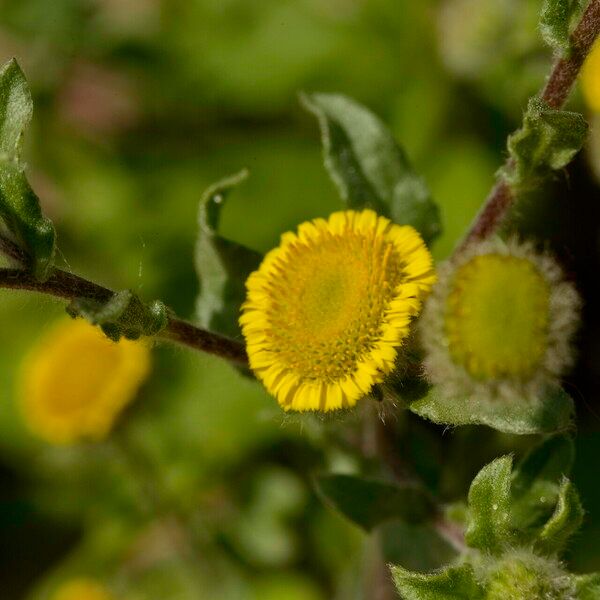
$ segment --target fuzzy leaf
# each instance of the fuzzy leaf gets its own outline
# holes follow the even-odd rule
[[[349,208],[360,209],[367,207],[388,216],[396,223],[411,225],[417,229],[428,244],[441,232],[439,212],[423,180],[413,171],[405,154],[384,124],[372,112],[345,96],[333,94],[313,94],[301,96],[302,104],[317,117],[321,128],[325,165],[331,177],[338,188],[344,202]]]
[[[499,553],[511,539],[510,517],[512,457],[507,456],[498,459],[487,465],[480,471],[471,484],[468,497],[468,522],[465,539],[469,546],[493,553]]]
[[[24,173],[24,166],[19,163],[22,136],[31,119],[33,106],[27,82],[14,58],[0,69],[0,216],[17,242],[26,252],[31,262],[30,267],[35,277],[40,280],[45,280],[50,274],[52,268],[55,250],[55,232],[51,221],[42,215],[39,200],[29,185]]]
[[[556,435],[548,438],[529,452],[513,472],[512,493],[512,514],[513,526],[519,533],[524,543],[530,542],[538,535],[540,530],[551,516],[557,501],[562,479],[570,473],[574,459],[574,447],[572,439],[565,435]]]
[[[544,0],[542,7],[540,19],[540,28],[542,36],[545,42],[558,53],[565,55],[569,52],[571,47],[570,36],[570,30],[571,20],[579,5],[579,0]]]
[[[559,492],[558,499],[554,513],[542,530],[537,541],[537,545],[542,551],[552,554],[561,550],[569,539],[579,528],[583,520],[584,512],[577,492],[570,480],[564,479]]]
[[[463,565],[459,567],[451,567],[439,572],[428,574],[415,573],[396,566],[391,567],[394,582],[399,593],[404,600],[476,600],[484,598],[484,590],[480,587],[470,566]]]
[[[537,97],[530,100],[521,128],[508,138],[508,149],[514,165],[505,175],[512,185],[521,185],[550,170],[558,170],[564,168],[581,149],[587,136],[588,125],[581,114],[573,112],[552,109]]]
[[[262,259],[260,254],[243,246],[221,237],[218,233],[221,211],[230,191],[247,178],[248,174],[245,170],[220,181],[206,190],[200,202],[198,222],[199,232],[195,252],[195,263],[200,285],[200,290],[196,305],[196,314],[198,322],[204,328],[235,338],[241,335],[238,323],[240,308],[246,296],[245,282],[249,274],[258,267]]]
[[[485,425],[506,433],[522,434],[549,433],[566,430],[571,426],[574,410],[572,399],[560,388],[548,389],[547,394],[535,402],[485,402],[479,398],[447,397],[439,387],[432,387],[427,396],[411,403],[408,408],[414,413],[439,424],[456,425],[478,424]]]
[[[138,339],[142,336],[150,336],[155,335],[165,328],[168,322],[168,312],[166,307],[161,301],[154,301],[148,304],[143,303],[131,290],[125,290],[114,294],[111,299],[104,303],[82,298],[73,300],[67,308],[67,312],[73,317],[83,317],[94,325],[100,326],[106,336],[114,341],[118,341],[122,337],[133,340]]]
[[[458,555],[456,550],[440,535],[432,524],[428,523],[413,524],[398,520],[392,520],[381,524],[375,530],[380,541],[383,557],[386,562],[404,567],[405,569],[426,572],[438,569],[454,561]]]
[[[431,501],[421,488],[412,485],[400,486],[381,481],[371,480],[349,475],[328,475],[316,478],[315,483],[316,489],[324,503],[335,509],[353,522],[366,530],[370,530],[384,521],[396,518],[412,523],[422,522],[434,514],[435,508]]]
[[[577,597],[576,595],[577,600],[598,600],[600,597],[600,573],[596,573],[590,574],[575,577],[575,582]]]

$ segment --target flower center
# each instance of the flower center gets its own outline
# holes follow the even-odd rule
[[[505,377],[526,377],[532,373],[542,359],[546,348],[549,304],[549,289],[545,280],[533,263],[522,258],[497,254],[489,254],[474,258],[457,271],[452,290],[447,300],[446,329],[450,353],[454,361],[462,366],[474,377],[483,379]]]
[[[270,324],[268,334],[285,365],[306,380],[335,381],[343,378],[352,372],[360,358],[370,351],[378,340],[388,304],[402,278],[402,266],[399,257],[392,244],[373,232],[344,232],[343,236],[324,231],[318,236],[292,245],[282,262],[278,281],[273,286],[268,320]]]

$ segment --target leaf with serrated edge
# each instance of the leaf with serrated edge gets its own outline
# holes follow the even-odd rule
[[[223,179],[206,190],[200,202],[198,221],[199,229],[195,253],[195,262],[200,284],[200,289],[196,304],[196,314],[198,322],[204,328],[232,337],[239,337],[241,334],[238,323],[240,308],[246,296],[245,283],[248,275],[258,267],[262,259],[260,254],[241,245],[220,236],[218,230],[222,207],[228,194],[248,176],[248,172],[244,170],[234,175]]]
[[[342,95],[332,94],[306,94],[301,96],[302,104],[317,117],[321,128],[325,165],[347,206],[355,209],[370,208],[390,217],[395,223],[413,225],[428,243],[441,232],[439,212],[424,182],[412,169],[405,154],[385,125],[372,113],[354,101]]]
[[[478,583],[471,568],[467,564],[459,567],[451,567],[439,572],[428,574],[415,573],[396,566],[391,566],[392,575],[397,589],[404,600],[478,600],[484,598],[484,591]]]
[[[468,546],[493,553],[499,553],[511,540],[510,517],[510,496],[512,461],[512,457],[504,456],[483,467],[471,484],[468,496],[468,522],[465,538]]]
[[[366,479],[355,476],[341,474],[316,477],[315,482],[316,490],[324,502],[364,529],[369,530],[384,521],[395,518],[401,519],[411,523],[423,522],[435,513],[435,508],[430,499],[419,486],[411,485],[405,485],[401,486],[381,481]]]

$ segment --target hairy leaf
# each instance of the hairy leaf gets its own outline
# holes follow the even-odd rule
[[[413,485],[400,486],[380,481],[365,479],[359,477],[347,475],[329,475],[318,477],[315,481],[317,491],[325,503],[338,511],[353,522],[366,530],[370,530],[384,521],[397,518],[412,523],[422,522],[434,514],[435,508],[431,501],[421,488]]]
[[[494,553],[499,553],[510,541],[512,533],[510,526],[511,479],[512,459],[509,455],[498,459],[487,465],[480,471],[471,484],[468,497],[468,523],[465,539],[469,546]]]
[[[579,528],[583,520],[584,512],[577,492],[570,480],[564,479],[559,492],[558,499],[554,513],[542,530],[537,541],[537,546],[543,551],[549,553],[554,553],[561,550],[569,539]]]
[[[458,567],[450,567],[443,571],[430,574],[415,573],[396,566],[391,567],[393,578],[397,589],[403,599],[408,600],[476,600],[484,598],[484,590],[480,587],[470,566],[464,565]]]
[[[560,388],[548,389],[545,395],[535,402],[519,402],[516,398],[515,402],[499,402],[483,401],[479,398],[449,397],[438,387],[432,387],[427,396],[411,403],[408,407],[412,412],[439,424],[457,425],[478,424],[486,425],[503,432],[519,434],[549,433],[566,430],[571,426],[574,408],[571,398]]]
[[[24,167],[19,161],[22,136],[31,118],[33,105],[27,82],[16,61],[12,60],[3,66],[0,72],[0,216],[17,242],[25,251],[31,262],[30,267],[35,277],[40,280],[45,280],[50,274],[52,268],[55,250],[55,232],[51,221],[43,216],[38,198],[29,185],[24,173]]]
[[[598,600],[600,597],[600,573],[595,573],[593,574],[589,574],[576,577],[575,581],[577,596],[577,600]]]
[[[161,301],[154,301],[148,304],[143,303],[131,290],[126,290],[114,294],[112,298],[104,303],[82,298],[72,301],[66,309],[72,317],[81,316],[94,325],[100,326],[106,336],[117,342],[122,337],[135,340],[143,336],[150,336],[155,335],[165,328],[168,322],[168,312],[166,307]]]
[[[588,125],[580,113],[552,109],[537,97],[530,100],[527,110],[524,115],[522,128],[508,138],[508,148],[513,164],[506,174],[511,185],[521,185],[548,171],[562,169],[570,162],[583,146],[588,132]]]
[[[557,501],[562,479],[570,473],[574,459],[574,447],[572,439],[565,435],[555,435],[548,438],[529,452],[513,472],[512,493],[512,516],[514,528],[518,531],[523,542],[530,542],[538,535],[541,529],[551,516]]]
[[[340,192],[342,199],[349,208],[360,209],[367,207],[388,216],[396,223],[413,225],[428,243],[441,232],[439,212],[424,182],[412,169],[404,152],[383,123],[372,112],[345,96],[333,94],[302,95],[302,104],[318,118],[322,134],[325,164],[330,175]]]
[[[239,337],[241,333],[238,323],[241,305],[246,297],[245,282],[249,274],[258,267],[262,259],[260,254],[243,246],[221,237],[218,233],[221,211],[229,192],[248,176],[245,170],[220,181],[207,189],[201,200],[199,210],[199,230],[195,253],[196,270],[199,277],[200,289],[196,304],[196,314],[199,324],[205,328],[232,337]]]
[[[570,37],[570,28],[572,17],[579,7],[579,0],[544,0],[542,7],[540,19],[540,29],[545,42],[552,48],[563,55],[567,55],[571,48]]]

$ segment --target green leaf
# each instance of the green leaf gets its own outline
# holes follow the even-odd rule
[[[42,215],[39,200],[29,185],[24,173],[24,166],[19,162],[22,136],[31,118],[33,104],[26,80],[16,61],[12,60],[0,69],[0,216],[17,242],[26,252],[31,262],[30,267],[35,277],[40,280],[45,280],[50,274],[52,268],[55,250],[55,232],[51,221]]]
[[[412,523],[422,522],[435,514],[435,507],[430,499],[419,486],[411,485],[400,486],[381,481],[365,479],[359,477],[347,475],[328,475],[315,478],[315,487],[323,502],[338,511],[353,522],[366,530],[370,530],[384,521],[392,519],[399,519]]]
[[[248,172],[244,170],[218,182],[206,190],[201,200],[199,210],[199,233],[195,253],[195,264],[200,283],[200,290],[196,305],[197,322],[204,328],[232,337],[239,337],[241,333],[238,322],[241,307],[246,295],[245,282],[249,274],[258,267],[262,259],[261,254],[221,237],[218,233],[221,211],[229,192],[247,178]]]
[[[73,317],[83,317],[94,325],[100,326],[106,336],[115,341],[123,337],[134,340],[144,336],[154,336],[168,325],[168,311],[165,305],[159,301],[154,301],[148,304],[143,303],[138,296],[129,290],[125,290],[114,294],[107,302],[103,303],[83,298],[73,300],[67,308],[67,312]]]
[[[512,457],[506,456],[494,461],[483,468],[474,479],[471,485],[468,496],[468,522],[465,539],[469,546],[494,553],[499,553],[511,541],[510,514]]]
[[[577,600],[598,600],[600,597],[600,573],[595,573],[575,577],[576,595]]]
[[[568,54],[571,48],[570,33],[570,28],[572,16],[579,6],[579,0],[544,0],[542,7],[540,19],[540,28],[543,39],[550,47],[564,56]]]
[[[441,231],[439,211],[432,199],[424,181],[413,171],[405,154],[384,124],[372,112],[345,96],[333,94],[301,95],[302,104],[317,117],[321,128],[325,165],[347,206],[354,209],[371,208],[379,213],[389,216],[395,223],[413,225],[429,244]]]
[[[522,127],[508,138],[508,148],[513,164],[505,174],[510,184],[518,186],[529,183],[546,172],[564,168],[581,149],[587,136],[588,125],[582,115],[578,113],[553,109],[538,98],[532,98],[524,115]]]
[[[523,543],[529,542],[536,538],[541,529],[551,516],[557,501],[562,479],[570,473],[574,459],[574,445],[572,439],[565,435],[550,436],[540,444],[533,448],[513,472],[512,493],[512,517],[514,529],[518,531]]]
[[[552,554],[562,550],[569,539],[579,528],[583,522],[584,512],[578,494],[572,483],[568,480],[564,478],[559,492],[558,499],[554,513],[542,530],[537,541],[537,546],[544,552]]]
[[[488,401],[471,397],[449,397],[438,387],[431,388],[428,395],[410,404],[409,408],[413,413],[439,424],[456,425],[478,424],[485,425],[506,433],[521,434],[549,433],[568,430],[571,426],[574,410],[572,399],[560,388],[550,388],[539,400],[526,402]]]
[[[380,541],[384,561],[388,563],[402,566],[406,569],[423,572],[428,572],[442,567],[454,561],[459,554],[448,541],[442,537],[431,523],[423,523],[415,524],[397,520],[392,520],[381,524],[374,530]]]
[[[396,566],[391,567],[394,582],[399,593],[404,600],[476,600],[484,598],[484,591],[478,583],[470,566],[463,565],[459,567],[451,567],[439,572],[428,574],[415,573]]]

